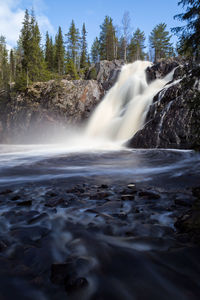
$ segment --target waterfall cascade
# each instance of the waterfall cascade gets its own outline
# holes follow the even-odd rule
[[[98,137],[109,140],[122,142],[127,140],[133,136],[137,131],[143,127],[148,110],[152,102],[153,98],[168,82],[172,80],[174,71],[171,72],[162,79],[157,79],[149,84],[147,83],[145,71],[147,67],[152,65],[152,63],[145,61],[137,61],[133,63],[125,65],[122,69],[118,79],[114,86],[112,87],[103,100],[96,109],[90,119],[86,131],[86,135],[89,137]]]

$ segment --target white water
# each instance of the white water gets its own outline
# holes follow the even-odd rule
[[[99,138],[112,141],[116,141],[122,143],[130,138],[139,130],[143,127],[148,110],[152,102],[153,98],[168,82],[172,80],[174,71],[170,73],[162,79],[158,79],[147,85],[145,69],[149,66],[151,66],[151,63],[147,61],[137,61],[131,64],[128,64],[123,67],[117,82],[110,90],[92,115],[86,129],[86,136],[93,138]]]

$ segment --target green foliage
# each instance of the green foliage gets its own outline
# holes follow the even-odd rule
[[[170,43],[171,35],[170,36],[168,31],[166,31],[166,29],[167,25],[165,23],[161,23],[154,27],[154,28],[150,34],[149,40],[151,48],[154,50],[154,60],[157,61],[157,60],[162,58],[166,58],[172,55],[173,52],[172,43]]]
[[[8,53],[6,47],[6,41],[4,36],[0,36],[0,88],[8,89],[9,75],[10,71],[9,73],[8,57]]]
[[[102,60],[106,59],[107,60],[113,60],[115,57],[116,59],[116,53],[115,49],[117,42],[115,28],[114,29],[112,18],[111,18],[108,16],[106,16],[103,23],[100,27],[101,29],[99,41],[100,47],[100,59]]]
[[[74,20],[72,20],[71,25],[69,29],[69,32],[66,34],[67,38],[67,46],[69,58],[72,60],[75,66],[78,66],[79,61],[78,56],[79,51],[80,47],[80,38],[79,31],[75,26]]]
[[[200,58],[200,1],[198,0],[180,0],[177,5],[182,5],[183,8],[186,8],[186,11],[184,13],[176,15],[174,18],[188,23],[184,26],[178,27],[173,28],[172,31],[176,33],[179,37],[179,39],[178,52],[187,56],[194,56],[198,61]]]
[[[26,90],[27,86],[27,75],[23,70],[21,73],[20,71],[17,75],[14,88],[16,90],[14,91],[19,91],[24,92]],[[31,84],[31,82],[28,83]]]
[[[58,32],[55,39],[55,70],[59,73],[57,74],[63,75],[64,73],[64,61],[65,51],[63,37],[61,27],[59,27]]]
[[[10,80],[11,82],[15,80],[15,60],[14,53],[13,49],[11,49],[10,54]]]
[[[134,33],[128,48],[128,61],[132,62],[136,60],[144,60],[145,56],[145,52],[144,51],[145,47],[144,42],[145,44],[145,36],[144,32],[142,32],[138,27],[137,29]]]
[[[91,50],[91,58],[93,63],[95,63],[99,61],[100,57],[100,44],[98,38],[96,37],[92,45]]]
[[[88,67],[87,54],[87,43],[86,39],[87,33],[85,26],[85,23],[83,23],[82,31],[81,44],[81,51],[80,64],[80,68],[82,69],[86,69]]]
[[[94,67],[90,70],[89,74],[88,78],[89,77],[88,79],[96,80],[97,78],[97,72],[95,67]]]
[[[79,79],[79,78],[76,67],[74,63],[69,54],[68,52],[67,55],[65,67],[66,74],[69,74],[72,79],[75,79],[73,80]]]
[[[45,60],[48,70],[52,72],[54,71],[54,64],[55,66],[54,59],[54,47],[52,37],[50,39],[48,32],[46,34],[45,52]]]
[[[21,80],[20,86],[22,83],[26,88],[31,82],[40,81],[44,81],[49,79],[49,73],[47,69],[42,50],[40,45],[41,39],[39,28],[34,15],[33,10],[30,17],[28,10],[26,10],[22,29],[20,38],[18,43],[20,51],[21,66],[17,69],[16,76],[16,85],[19,86],[19,81]],[[25,79],[26,76],[26,81]]]

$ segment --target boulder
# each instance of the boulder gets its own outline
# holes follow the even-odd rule
[[[189,63],[184,63],[184,65],[180,64],[175,71],[172,84],[168,88],[166,87],[155,96],[149,110],[144,127],[133,136],[133,138],[128,141],[127,146],[135,148],[166,148],[189,149],[200,149],[200,66]],[[162,72],[158,63],[158,69],[156,69],[156,65],[152,67],[153,71],[147,70],[148,74],[153,74],[166,75],[164,70],[171,70],[175,65],[173,61],[171,66],[167,66],[166,63]]]
[[[111,61],[103,60],[105,61],[101,61],[91,66],[91,67],[89,70],[87,77],[89,79],[94,79],[93,76],[95,76],[95,78],[102,87],[104,91],[106,91],[112,87],[115,83],[116,82],[121,69],[124,64],[124,61],[122,60],[115,60]]]

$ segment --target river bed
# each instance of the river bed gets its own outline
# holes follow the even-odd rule
[[[187,234],[178,232],[175,226],[177,219],[191,208],[195,199],[192,190],[200,185],[200,155],[192,151],[158,149],[140,150],[120,148],[107,150],[69,148],[64,145],[49,145],[0,145],[0,278],[1,282],[0,299],[60,299],[134,299],[138,300],[165,299],[197,300],[200,296],[200,252],[199,246],[193,244]]]

